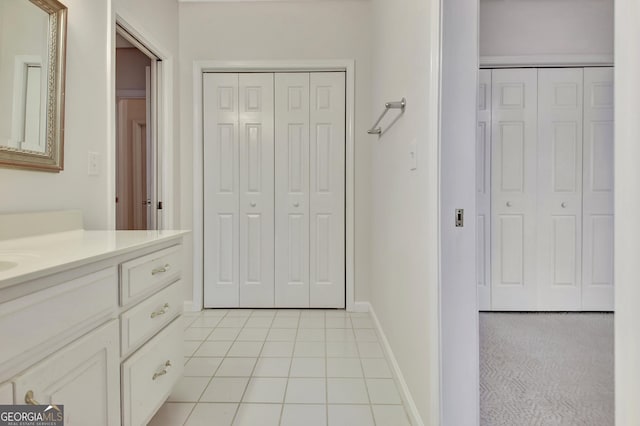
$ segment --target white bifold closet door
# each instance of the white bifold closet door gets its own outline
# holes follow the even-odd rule
[[[478,214],[477,263],[479,310],[613,311],[613,107],[613,68],[565,68],[484,70],[480,71],[477,147],[477,210]],[[491,217],[490,229],[483,229],[485,215]],[[485,103],[490,90],[492,106],[488,110]],[[491,154],[487,153],[486,139],[491,139]],[[491,287],[483,285],[488,279]],[[488,238],[491,249],[487,251]]]
[[[204,249],[205,307],[235,307],[240,306],[273,307],[274,287],[274,256],[273,252],[274,234],[274,151],[273,74],[211,74],[203,74],[204,178],[205,182],[204,207]]]
[[[345,157],[345,81],[343,72],[328,72],[324,73],[276,73],[276,282],[276,307],[344,307],[345,281],[344,217]]]
[[[537,228],[537,269],[538,291],[537,310],[579,310],[581,306],[582,242],[582,160],[583,68],[549,69],[538,69],[538,129]]]
[[[345,80],[343,72],[301,73],[203,74],[205,224],[204,248],[205,282],[205,307],[344,307],[345,281],[344,221],[345,125]]]
[[[275,75],[276,89],[276,104],[275,108],[278,118],[275,128],[277,141],[275,166],[276,190],[275,237],[276,263],[275,276],[276,296],[275,305],[279,307],[294,307],[309,306],[310,286],[309,250],[311,245],[309,240],[310,212],[309,174],[310,166],[310,105],[309,101],[310,87],[310,73],[283,73]]]
[[[582,307],[586,310],[613,310],[614,306],[613,266],[614,258],[614,217],[613,213],[614,165],[614,99],[613,68],[584,68],[584,137],[583,160],[583,220]]]
[[[478,108],[478,117],[476,145],[476,210],[477,214],[476,221],[476,266],[478,305],[480,310],[489,310],[491,306],[490,258],[491,242],[490,231],[491,193],[490,189],[491,181],[491,117],[492,113],[491,70],[480,70],[479,75]]]
[[[492,139],[491,230],[492,284],[491,289],[492,309],[531,310],[536,308],[537,289],[536,274],[536,223],[537,171],[537,69],[502,69],[492,71]]]
[[[203,148],[204,192],[204,307],[238,306],[240,298],[239,289],[239,186],[240,174],[239,169],[238,74],[203,74],[203,124],[204,144]]]
[[[342,71],[332,73],[310,73],[310,204],[310,307],[345,307],[345,75]]]

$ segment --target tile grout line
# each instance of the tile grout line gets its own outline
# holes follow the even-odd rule
[[[185,419],[182,423],[182,426],[183,426],[186,424],[193,413],[198,404],[198,402],[195,402],[192,407]],[[190,323],[193,324],[198,317],[204,317],[200,315],[196,316],[195,316],[193,321]],[[189,359],[185,365],[191,362],[192,357],[189,357]],[[183,372],[183,378],[185,377]],[[205,388],[206,390],[206,386],[203,390],[203,393]],[[202,341],[206,341],[206,339]],[[165,404],[167,403],[165,400]],[[188,326],[187,328],[189,328]],[[215,327],[214,328],[215,330]],[[197,352],[197,349],[196,350]],[[195,354],[195,351],[194,352]],[[184,366],[183,367],[184,369]],[[217,368],[216,369],[217,371]]]
[[[325,317],[324,322],[325,327],[324,330],[325,339],[324,348],[325,360],[324,358],[325,370],[325,400],[326,426],[329,422],[329,400],[328,395],[329,391],[328,380],[328,355],[327,340],[326,317],[326,311],[323,317]]]
[[[219,365],[218,365],[204,388],[195,402],[194,406],[185,420],[183,425],[187,423],[198,405],[202,396],[213,380],[215,374],[218,370],[222,364],[222,360]],[[226,316],[228,312],[220,318],[216,325],[211,332],[212,333]],[[200,315],[201,318],[205,318],[203,310]],[[188,362],[190,362],[193,357],[192,356]],[[207,340],[205,340],[201,343],[203,343]],[[197,350],[193,353],[197,352]],[[224,356],[223,359],[224,361]]]
[[[358,352],[359,358],[360,367],[363,375],[363,380],[369,403],[369,408],[372,418],[374,426],[376,425],[376,421],[370,394],[368,386],[367,378],[364,369],[362,358],[360,352],[360,346],[356,343],[356,347]],[[352,324],[353,326],[353,320],[351,317]],[[355,335],[355,328],[354,330],[354,337]],[[356,338],[355,336],[357,343],[357,335]]]
[[[251,372],[243,391],[237,406],[233,417],[231,421],[232,426],[237,417],[247,390],[251,381],[259,356],[263,349],[265,343],[263,343],[257,357],[254,365]],[[254,311],[255,310],[251,310],[250,314],[246,318],[245,322],[244,322],[234,341],[228,350],[230,351],[234,344],[238,342],[238,338],[242,332]],[[225,355],[225,360],[227,357]]]
[[[255,358],[251,356],[230,357],[229,354],[234,345],[239,342],[261,342],[260,350],[257,354],[254,365],[248,378],[244,376],[225,376],[225,378],[240,378],[247,379],[247,383],[244,387],[241,399],[236,408],[232,421],[237,420],[239,410],[247,393],[249,383],[256,378],[257,365],[262,357],[268,336],[274,328],[274,322],[281,310],[276,310],[274,315],[262,317],[263,316],[253,317],[256,311],[252,311],[245,315],[228,317],[229,311],[221,316],[214,327],[200,343],[192,355],[199,350],[204,342],[209,342],[209,337],[217,330],[229,327],[219,327],[225,318],[245,318],[238,332],[223,356],[220,362],[210,377],[208,382],[200,396],[187,415],[184,425],[193,417],[195,410],[199,404],[205,404],[201,400],[203,393],[211,384],[215,378],[225,360],[232,359]],[[261,404],[270,405],[281,404],[279,420],[279,424],[282,424],[284,417],[284,406],[286,402],[286,394],[288,390],[288,384],[291,377],[294,356],[296,347],[299,342],[301,327],[301,323],[304,311],[299,311],[297,316],[286,318],[297,318],[297,326],[291,329],[295,330],[293,338],[293,353],[289,355],[290,363],[282,402],[266,402]],[[366,374],[364,370],[364,360],[360,346],[355,335],[357,330],[353,324],[355,319],[347,312],[344,318],[348,318],[348,322],[352,326],[343,330],[350,330],[354,335],[355,348],[359,362],[363,380],[367,393],[368,403],[374,424],[376,424],[375,414],[373,410],[373,405],[368,387]],[[322,311],[324,341],[319,341],[324,344],[325,388],[325,413],[327,417],[326,423],[329,424],[329,401],[328,396],[329,390],[328,381],[329,377],[328,366],[329,359],[327,342],[328,336],[327,322],[328,318],[326,311]],[[248,329],[259,329],[266,330],[266,333],[262,339],[240,340],[242,332]],[[249,323],[252,318],[261,318],[264,322],[269,321],[269,327],[251,327]],[[205,316],[201,314],[195,317],[191,324],[195,323],[199,318],[213,318]],[[320,405],[320,403],[304,403],[290,403],[293,405]],[[383,403],[378,405],[393,407],[399,405],[392,403]],[[336,405],[348,405],[353,406],[359,404],[351,403],[336,403]],[[265,376],[265,378],[282,378],[278,374],[271,376]],[[372,330],[376,337],[376,342],[380,344],[375,328]],[[388,365],[388,361],[383,352],[382,360]],[[191,362],[193,358],[203,358],[190,356],[187,359],[187,363]],[[360,324],[359,328],[368,329],[367,324]],[[399,406],[402,407],[406,417],[406,408],[402,402]],[[286,340],[274,340],[270,342],[286,342]],[[340,340],[344,345],[349,340]],[[213,404],[220,404],[224,402],[220,401]],[[394,377],[392,373],[392,381],[395,383]],[[364,319],[361,317],[355,317],[359,320]],[[207,356],[205,358],[220,358]],[[365,338],[364,342],[370,341]],[[309,358],[309,356],[301,357],[302,358]],[[275,357],[280,358],[286,359],[286,357]],[[202,377],[200,376],[189,376],[192,377]],[[318,318],[314,316],[308,318]],[[310,342],[315,341],[311,338]]]
[[[293,361],[293,357],[295,350],[295,346],[300,326],[300,316],[298,316],[298,320],[296,330],[293,341],[293,346],[291,355],[289,368],[287,376],[286,381],[285,389],[283,397],[283,402],[281,408],[280,416],[278,424],[282,425],[285,404],[286,402],[286,397],[288,389],[289,379],[290,381],[291,372]]]

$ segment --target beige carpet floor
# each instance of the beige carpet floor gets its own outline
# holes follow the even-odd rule
[[[593,313],[480,313],[480,426],[574,426],[609,426],[614,424],[614,343],[613,314]]]

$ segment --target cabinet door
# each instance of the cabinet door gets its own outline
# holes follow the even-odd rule
[[[537,258],[538,267],[537,278],[539,289],[538,310],[580,310],[581,278],[582,224],[582,138],[583,68],[539,69],[538,74],[538,220],[537,239],[538,243]]]
[[[614,129],[614,89],[612,68],[584,68],[584,125],[583,198],[583,257],[582,274],[583,278],[582,297],[582,310],[613,310],[614,306],[613,270],[614,250],[614,224],[613,197],[614,181],[613,177]]]
[[[239,74],[239,122],[240,166],[240,242],[240,307],[274,307],[274,130],[274,76],[270,73]]]
[[[476,222],[476,279],[478,287],[478,306],[480,310],[491,310],[490,263],[490,221],[491,195],[490,191],[491,179],[491,76],[492,70],[479,70],[478,105],[478,116],[476,146],[476,209],[477,213]]]
[[[209,308],[222,307],[239,307],[239,159],[238,112],[238,74],[204,73],[203,78],[203,129],[204,209],[204,306]]]
[[[310,74],[310,307],[344,308],[345,303],[345,142],[345,72],[319,72]]]
[[[277,307],[309,307],[309,73],[278,73],[275,77],[276,156],[275,161],[275,254],[276,258],[275,277],[275,299]]]
[[[120,383],[118,337],[118,320],[113,320],[107,324],[88,334],[29,369],[14,379],[15,401],[19,403],[25,403],[25,396],[30,390],[33,394],[33,398],[41,404],[64,404],[65,426],[103,426],[120,424]]]
[[[11,383],[9,382],[8,382],[1,385],[0,386],[0,404],[5,405],[10,405],[14,404],[13,395],[13,388]]]
[[[536,174],[537,140],[537,71],[533,69],[500,69],[492,72],[492,176],[492,232],[491,239],[492,255],[491,288],[492,306],[493,310],[535,310],[537,288],[535,272],[536,264]]]

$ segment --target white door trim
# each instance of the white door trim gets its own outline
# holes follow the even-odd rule
[[[213,60],[193,61],[193,124],[194,128],[193,147],[193,176],[194,198],[193,223],[193,309],[200,310],[203,306],[203,289],[204,278],[203,269],[203,197],[203,160],[202,100],[202,72],[297,72],[346,71],[346,182],[345,224],[346,260],[346,311],[355,311],[355,281],[354,264],[355,256],[354,233],[355,229],[354,220],[355,195],[354,190],[355,150],[355,60],[340,60],[269,61],[217,61]]]
[[[480,56],[480,68],[524,68],[531,67],[535,68],[548,67],[583,67],[604,66],[608,67],[613,66],[614,59],[612,55],[532,55],[520,56],[511,55],[507,56]]]

